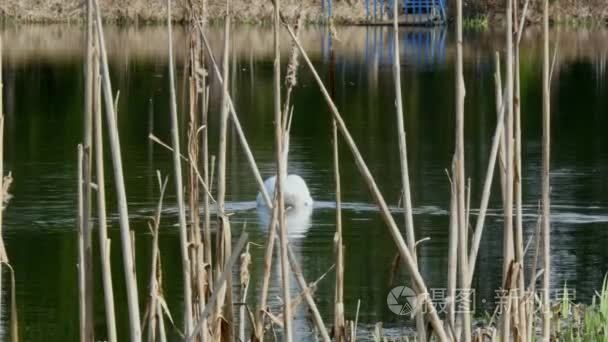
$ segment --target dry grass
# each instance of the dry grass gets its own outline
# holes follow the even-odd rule
[[[46,1],[32,0],[6,0],[0,3],[0,15],[22,22],[79,22],[83,20],[85,9],[81,0],[50,0]],[[165,0],[104,0],[100,2],[104,21],[117,22],[161,22],[166,19],[167,14]],[[255,23],[270,22],[272,18],[272,5],[269,1],[255,0],[234,0],[233,5],[233,21]],[[320,2],[311,0],[287,0],[282,5],[282,14],[288,18],[295,18],[297,14],[302,13],[304,22],[319,22],[326,21]],[[333,13],[334,21],[338,23],[356,23],[365,21],[365,1],[355,1],[351,3],[344,1],[334,2]],[[207,17],[212,21],[217,18],[224,18],[225,8],[220,0],[209,0]],[[186,0],[175,0],[172,17],[176,21],[182,21],[187,19]]]

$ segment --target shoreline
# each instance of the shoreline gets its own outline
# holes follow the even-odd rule
[[[51,0],[41,6],[33,0],[25,0],[18,2],[10,0],[0,6],[0,20],[6,22],[47,24],[66,23],[82,23],[84,19],[84,8],[78,0]],[[166,22],[166,11],[165,0],[129,0],[124,4],[103,2],[100,4],[104,21],[118,24],[131,25],[160,24]],[[550,10],[550,19],[552,23],[576,26],[608,26],[608,3],[601,0],[586,0],[575,4],[552,3]],[[232,0],[232,22],[239,23],[263,25],[272,22],[272,6],[270,2],[262,2],[239,0]],[[463,8],[465,16],[464,21],[469,27],[483,28],[492,23],[493,27],[502,27],[504,20],[504,11],[501,6],[484,4],[480,1],[472,1]],[[332,3],[332,22],[337,25],[379,25],[368,17],[365,1],[350,0]],[[300,14],[305,24],[328,24],[327,14],[318,3],[311,0],[304,0],[297,2],[287,1],[283,3],[282,12],[287,19],[294,19]],[[221,22],[225,14],[225,8],[222,1],[207,1],[206,8],[208,22]],[[540,8],[531,1],[526,19],[530,25],[539,24],[541,20]],[[188,20],[188,10],[178,2],[172,12],[173,22],[184,22]],[[448,4],[448,26],[452,21],[451,11]],[[204,8],[198,8],[202,12]]]

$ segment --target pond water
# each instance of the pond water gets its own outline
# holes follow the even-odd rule
[[[11,191],[14,196],[5,212],[4,230],[8,255],[15,272],[22,339],[26,341],[77,341],[78,335],[76,212],[76,145],[82,140],[83,76],[83,35],[79,26],[13,26],[6,23],[1,29],[4,43],[5,169],[12,171],[14,181]],[[608,269],[608,136],[604,131],[608,124],[608,30],[553,30],[554,46],[558,46],[552,88],[552,284],[555,289],[567,284],[574,289],[577,301],[589,302]],[[416,232],[418,238],[430,237],[418,247],[421,272],[430,288],[446,287],[450,184],[444,169],[449,168],[454,147],[454,35],[444,28],[400,29],[403,94]],[[120,92],[118,121],[123,151],[127,194],[137,246],[137,268],[142,306],[148,277],[151,238],[146,227],[157,201],[156,169],[169,176],[172,171],[172,155],[146,138],[151,131],[163,141],[170,141],[166,36],[164,27],[108,28],[106,32],[113,87]],[[331,40],[325,28],[310,27],[303,30],[302,39],[326,84],[331,83],[334,99],[387,201],[392,204],[396,221],[403,227],[403,219],[397,208],[401,185],[391,68],[392,33],[388,28],[338,27],[338,39]],[[408,318],[391,313],[386,304],[390,271],[396,248],[346,147],[341,146],[341,163],[345,256],[345,308],[348,319],[353,319],[360,299],[360,336],[367,337],[375,323],[382,320],[391,334],[401,334],[412,325]],[[295,93],[289,170],[305,178],[316,204],[309,224],[293,227],[290,238],[307,281],[314,281],[333,265],[334,205],[330,115],[310,72],[301,66]],[[270,28],[236,25],[232,45],[230,88],[245,132],[264,177],[274,173],[272,78],[272,39]],[[496,118],[493,76],[495,51],[503,49],[503,32],[469,33],[465,34],[466,130],[466,172],[472,183],[471,204],[478,208]],[[533,28],[524,35],[521,54],[524,223],[527,241],[535,229],[540,188],[541,148],[541,55],[539,34]],[[257,188],[234,132],[230,131],[228,154],[228,197],[234,235],[238,235],[245,224],[252,242],[264,244],[266,231],[255,208]],[[501,276],[502,227],[499,195],[495,186],[474,280],[478,317],[492,307]],[[170,181],[160,240],[163,263],[165,294],[177,326],[181,326],[181,269],[174,190]],[[108,184],[110,231],[120,340],[128,338],[126,302],[113,183]],[[334,272],[320,282],[315,297],[326,322],[332,321]],[[261,285],[263,250],[252,245],[250,304],[255,305]],[[183,65],[186,43],[184,29],[177,27],[175,34],[179,89],[184,88]],[[100,274],[96,271],[96,336],[103,341],[105,330]],[[218,86],[213,82],[210,126],[212,151],[217,151]],[[305,308],[299,307],[295,324],[299,340],[311,339]],[[270,304],[278,313],[280,292],[278,269],[273,270]],[[211,27],[210,38],[220,58],[221,28]],[[185,125],[184,95],[178,94],[182,129]],[[7,329],[7,305],[2,301],[2,331]],[[290,46],[286,34],[281,44],[285,63]],[[409,285],[407,274],[399,273],[395,283]]]

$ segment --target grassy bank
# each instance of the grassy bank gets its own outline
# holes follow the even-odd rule
[[[608,2],[604,0],[555,0],[550,2],[549,9],[551,22],[560,24],[581,26],[582,25],[608,25]],[[505,11],[504,6],[504,1],[496,0],[476,0],[467,2],[464,6],[465,24],[469,22],[476,26],[481,22],[489,22],[503,24]],[[540,24],[542,17],[542,13],[541,2],[537,0],[530,0],[527,15],[528,22],[534,24]],[[519,0],[523,7],[525,0]]]
[[[51,0],[42,2],[35,0],[7,0],[0,3],[0,14],[3,18],[23,22],[38,22],[42,23],[59,22],[77,22],[82,21],[84,10],[83,2],[79,0]],[[100,3],[104,13],[103,18],[109,22],[138,23],[160,23],[166,18],[166,0],[105,0]],[[551,21],[570,25],[595,24],[604,25],[608,24],[608,2],[601,0],[563,0],[552,2],[550,6]],[[474,26],[489,22],[502,24],[504,20],[504,1],[494,0],[474,0],[464,3],[465,26],[468,21]],[[272,18],[272,1],[246,0],[234,0],[233,21],[245,23],[258,23],[269,22]],[[335,24],[363,24],[367,22],[365,0],[342,0],[333,2],[332,12]],[[326,21],[326,15],[323,10],[321,1],[305,0],[292,0],[283,2],[283,14],[288,17],[295,17],[298,13],[302,14],[304,22],[315,23],[322,23]],[[219,20],[225,16],[225,10],[221,1],[209,0],[203,5],[203,1],[193,1],[201,8],[206,7],[209,20]],[[182,21],[188,19],[187,0],[175,0],[172,16],[175,21]],[[540,23],[541,9],[538,0],[530,0],[528,19],[532,23]],[[452,1],[448,0],[448,15],[454,12],[450,9]]]

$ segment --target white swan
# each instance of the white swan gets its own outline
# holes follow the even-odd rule
[[[313,201],[308,188],[304,180],[300,176],[293,174],[286,176],[282,189],[284,198],[285,207],[289,209],[296,209],[308,207],[312,209]],[[274,199],[274,195],[276,179],[276,176],[272,176],[264,181],[264,187],[271,198]],[[266,207],[266,203],[261,192],[258,192],[257,199],[257,203],[258,207]]]
[[[312,209],[313,201],[306,183],[300,176],[294,174],[286,175],[282,189],[286,209],[299,209],[303,208],[308,209],[304,212],[312,213]],[[283,127],[283,153],[282,157],[283,161],[283,165],[288,166],[288,159],[290,140],[290,133],[292,114],[290,114],[288,118],[286,126]],[[264,181],[264,187],[272,202],[274,202],[274,196],[276,179],[276,175],[268,178]],[[258,192],[257,197],[257,204],[258,208],[268,208],[262,192]]]

